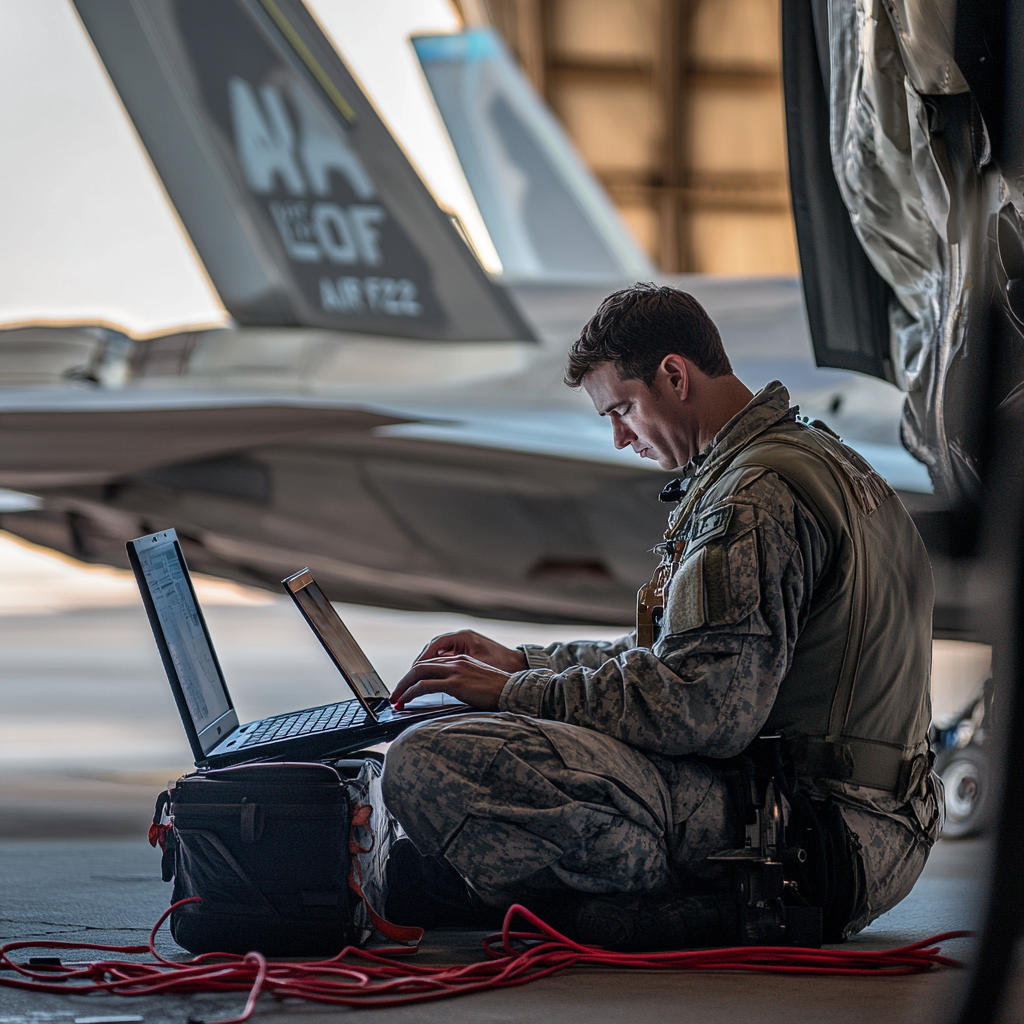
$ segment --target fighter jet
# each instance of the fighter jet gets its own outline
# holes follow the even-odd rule
[[[0,257],[5,285],[0,304],[0,487],[8,488],[0,527],[84,560],[123,565],[125,539],[173,525],[193,569],[276,590],[281,577],[309,564],[331,599],[401,608],[459,610],[482,616],[617,624],[631,621],[637,587],[650,577],[667,510],[657,500],[665,475],[615,447],[588,400],[560,383],[566,348],[604,295],[635,280],[659,279],[494,31],[461,27],[447,3],[391,4],[384,25],[364,5],[318,0],[42,0],[5,9],[0,81],[9,152],[0,204],[12,210]],[[893,357],[884,296],[844,206],[846,253],[870,292],[842,307],[841,267],[804,259],[804,287],[792,279],[671,278],[699,298],[719,325],[737,373],[754,390],[780,377],[807,415],[823,419],[872,462],[924,519],[932,512],[945,464],[903,426],[924,466],[899,444],[903,387],[913,384],[905,346]],[[962,635],[964,621],[956,578],[940,576],[939,635]],[[793,170],[802,253],[809,242],[800,189],[814,190],[817,167]]]

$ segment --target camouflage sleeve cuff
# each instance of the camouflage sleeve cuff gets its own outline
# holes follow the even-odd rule
[[[525,658],[529,669],[548,669],[551,667],[549,658],[546,649],[539,645],[529,644],[518,645],[518,650],[522,652]]]
[[[498,700],[499,710],[536,717],[542,717],[542,705],[548,682],[554,674],[550,669],[529,669],[515,673],[509,679],[503,688]]]

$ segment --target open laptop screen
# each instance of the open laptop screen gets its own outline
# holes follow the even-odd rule
[[[370,710],[389,698],[389,692],[370,662],[315,581],[307,568],[282,581],[327,651],[363,704]]]
[[[218,665],[204,626],[173,530],[143,538],[134,545],[166,646],[197,733],[201,734],[231,708]]]

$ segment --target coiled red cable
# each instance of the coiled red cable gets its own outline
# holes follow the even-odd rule
[[[19,978],[0,977],[0,986],[60,994],[110,993],[127,996],[249,990],[242,1014],[214,1024],[241,1024],[249,1019],[261,994],[356,1007],[391,1007],[524,984],[575,966],[589,966],[687,971],[730,970],[794,974],[889,976],[924,972],[936,967],[963,967],[962,962],[940,955],[938,943],[973,934],[966,931],[949,931],[904,947],[882,951],[780,947],[740,947],[654,953],[617,953],[576,943],[557,932],[524,907],[515,904],[508,911],[501,931],[483,940],[488,960],[466,965],[427,967],[397,961],[381,954],[408,955],[416,950],[406,947],[373,952],[348,946],[332,959],[307,962],[274,962],[255,952],[243,955],[207,953],[182,962],[168,960],[155,951],[155,934],[174,908],[199,899],[194,897],[171,906],[154,925],[147,944],[118,946],[54,941],[15,941],[0,946],[0,966],[15,971]],[[155,962],[105,960],[40,968],[12,961],[9,954],[23,949],[92,950],[124,954],[150,953]],[[533,931],[513,931],[512,925],[518,918],[528,923]]]

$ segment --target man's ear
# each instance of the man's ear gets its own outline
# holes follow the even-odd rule
[[[667,382],[680,401],[685,401],[688,397],[690,385],[690,367],[685,357],[675,353],[670,353],[664,357],[659,368],[665,373]]]

